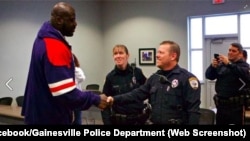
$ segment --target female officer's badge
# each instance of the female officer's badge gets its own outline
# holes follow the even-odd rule
[[[196,77],[193,77],[189,78],[189,81],[190,85],[193,89],[197,89],[199,86],[199,85],[198,81]]]

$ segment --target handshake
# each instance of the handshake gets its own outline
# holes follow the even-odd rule
[[[98,108],[100,108],[102,110],[108,107],[111,107],[113,105],[114,99],[114,98],[110,96],[108,97],[104,94],[100,94],[100,100],[101,98],[99,105],[98,103]]]

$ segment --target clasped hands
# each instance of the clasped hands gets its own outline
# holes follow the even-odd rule
[[[99,107],[102,111],[103,110],[108,107],[111,107],[112,106],[114,101],[113,97],[109,96],[108,97],[104,94],[100,94],[100,99],[101,97],[100,103],[98,105],[98,109]]]

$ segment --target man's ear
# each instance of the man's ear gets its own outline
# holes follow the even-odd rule
[[[171,60],[176,60],[177,57],[177,53],[171,53],[170,57],[171,55]]]
[[[57,25],[62,25],[63,23],[63,18],[59,17],[61,16],[56,16],[56,21]]]

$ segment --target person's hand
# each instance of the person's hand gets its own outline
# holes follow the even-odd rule
[[[220,60],[223,64],[228,65],[230,62],[227,56],[224,55],[220,55]]]
[[[107,101],[106,102],[110,105],[108,106],[112,106],[114,101],[114,98],[110,96],[108,98],[107,96]]]
[[[217,68],[219,64],[219,60],[218,60],[215,58],[213,58],[212,62],[212,66],[215,68]]]
[[[104,94],[100,94],[100,98],[101,98],[99,105],[98,103],[98,108],[99,108],[103,110],[104,109],[108,106],[109,106],[109,103],[107,103],[107,96]]]

